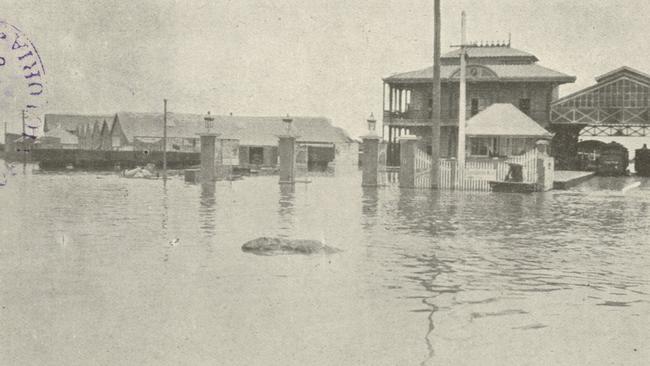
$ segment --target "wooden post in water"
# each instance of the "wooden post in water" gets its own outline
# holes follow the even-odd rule
[[[439,169],[440,147],[440,119],[441,115],[440,94],[440,35],[441,31],[440,16],[440,0],[434,0],[434,35],[433,66],[432,106],[432,129],[431,144],[432,148],[431,187],[436,190],[439,185]]]
[[[167,158],[166,154],[167,138],[167,99],[164,99],[164,103],[163,126],[163,181],[165,182],[167,178]]]

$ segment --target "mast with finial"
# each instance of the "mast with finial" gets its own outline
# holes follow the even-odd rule
[[[466,15],[465,11],[462,11],[461,16],[461,34],[460,57],[460,71],[459,104],[458,137],[457,158],[459,171],[463,171],[465,163],[465,135],[466,113],[466,35]]]

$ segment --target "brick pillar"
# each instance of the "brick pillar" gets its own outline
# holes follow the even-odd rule
[[[200,134],[201,144],[200,162],[201,172],[201,180],[204,182],[210,182],[215,181],[216,177],[215,159],[216,157],[216,138],[219,134],[209,133],[204,134]]]
[[[378,178],[379,160],[379,144],[381,140],[380,136],[374,134],[370,134],[362,137],[362,149],[363,153],[362,158],[362,186],[367,187],[373,187],[378,186],[379,182]]]
[[[402,188],[415,188],[416,166],[415,167],[416,151],[418,143],[418,137],[411,135],[406,135],[399,138],[400,148],[400,159],[399,182],[399,186]]]
[[[281,135],[279,138],[279,146],[278,146],[280,165],[280,177],[279,184],[295,184],[296,168],[296,136],[288,135]]]

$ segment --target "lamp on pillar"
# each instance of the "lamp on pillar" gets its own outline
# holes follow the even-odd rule
[[[292,125],[293,119],[287,114],[285,118],[284,117],[282,121],[285,123],[286,127],[287,125],[286,129],[287,135],[291,135],[292,129]]]
[[[362,138],[362,145],[361,150],[363,151],[362,158],[362,186],[369,187],[375,187],[379,185],[378,176],[378,171],[380,163],[385,165],[385,161],[379,162],[381,136],[378,135],[376,131],[376,124],[377,122],[372,112],[367,119],[368,129],[368,134],[360,137]]]
[[[279,140],[278,148],[279,162],[280,184],[295,184],[296,168],[296,140],[298,136],[292,132],[292,125],[293,119],[287,114],[287,116],[281,120],[286,124],[286,133],[278,136]]]
[[[217,141],[216,140],[219,134],[211,131],[213,129],[214,117],[208,111],[204,118],[206,131],[199,134],[200,138],[200,153],[201,169],[200,174],[202,182],[213,182],[216,178]]]
[[[369,135],[375,135],[377,134],[376,129],[376,124],[377,120],[375,118],[373,113],[371,113],[367,120]]]
[[[210,129],[214,127],[213,125],[214,121],[214,117],[210,114],[210,111],[208,111],[206,116],[204,118],[205,123],[206,133],[210,133]]]

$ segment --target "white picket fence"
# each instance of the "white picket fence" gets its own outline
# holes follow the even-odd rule
[[[522,155],[509,157],[505,159],[501,158],[487,159],[470,159],[466,160],[464,168],[459,167],[455,159],[441,159],[439,163],[439,187],[442,189],[453,189],[473,191],[490,191],[490,181],[504,181],[510,169],[510,164],[518,164],[522,166],[522,174],[523,182],[528,183],[537,183],[537,160],[538,156],[536,150],[531,150]]]
[[[433,161],[431,156],[421,149],[417,148],[415,151],[415,188],[431,188],[431,170],[433,165]]]

